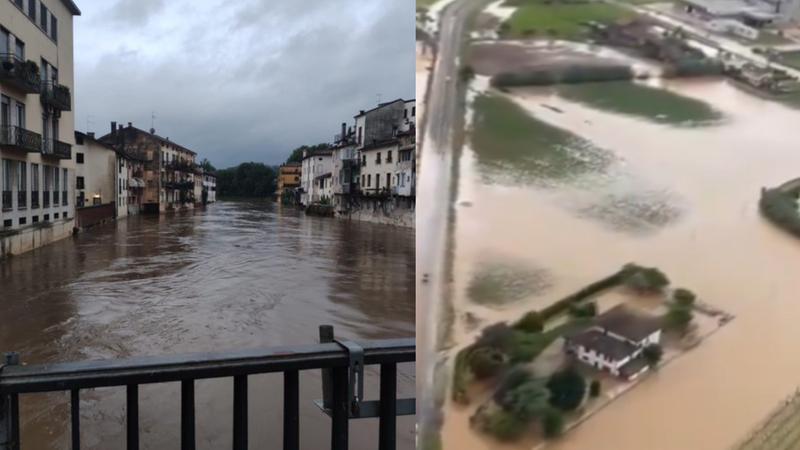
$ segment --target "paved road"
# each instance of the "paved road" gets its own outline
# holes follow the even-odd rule
[[[418,386],[424,390],[418,392],[431,393],[434,366],[437,359],[438,338],[442,307],[445,298],[447,234],[451,205],[453,173],[453,138],[454,124],[460,123],[459,115],[464,113],[458,106],[458,57],[465,38],[465,24],[467,17],[488,0],[456,0],[443,10],[440,17],[438,40],[438,52],[426,103],[427,116],[422,145],[418,194],[421,199],[416,210],[417,232],[416,272],[417,276],[416,312],[417,316]],[[423,426],[429,424],[433,408],[432,395],[422,395],[418,413],[419,421]]]

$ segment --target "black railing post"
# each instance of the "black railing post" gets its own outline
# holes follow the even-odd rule
[[[181,450],[195,450],[196,446],[195,419],[195,407],[194,380],[183,380],[181,383]]]
[[[129,384],[126,389],[127,415],[127,450],[139,450],[139,415],[138,392],[138,385],[134,384]]]
[[[80,450],[80,430],[79,393],[79,389],[71,389],[71,397],[70,406],[71,416],[71,441],[72,445],[71,450]]]
[[[331,408],[332,425],[331,436],[331,450],[348,450],[349,414],[350,411],[348,401],[348,367],[337,367],[332,370],[332,388],[333,392]]]
[[[331,409],[332,405],[333,395],[331,386],[332,382],[332,369],[322,369],[322,381],[323,403],[323,408],[327,409]],[[334,342],[334,328],[330,325],[319,325],[319,343],[330,343]]]
[[[233,450],[247,450],[248,446],[248,402],[247,375],[236,375],[233,379],[234,383],[233,402]]]
[[[396,427],[397,405],[396,391],[397,375],[397,368],[396,364],[390,363],[385,364],[381,364],[380,375],[380,396],[379,411],[380,415],[379,430],[379,450],[395,450],[396,446]]]
[[[284,390],[283,445],[284,450],[299,450],[299,372],[295,370],[284,372]]]
[[[0,450],[19,450],[20,446],[19,415],[19,411],[18,394],[11,394],[7,395],[0,395]],[[9,352],[4,355],[3,366],[12,366],[19,365],[20,361],[20,357],[18,353],[14,352]]]

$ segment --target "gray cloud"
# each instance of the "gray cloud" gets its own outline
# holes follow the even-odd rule
[[[130,23],[141,20],[142,26],[126,29],[104,20],[103,0],[83,0],[79,5],[85,15],[75,19],[76,91],[76,128],[84,129],[90,117],[90,131],[105,133],[111,120],[134,123],[142,128],[149,128],[151,111],[155,111],[157,132],[189,147],[223,167],[250,160],[279,164],[295,146],[331,140],[342,121],[351,124],[354,113],[374,106],[378,93],[383,101],[399,97],[408,98],[414,96],[414,3],[410,0],[333,0],[256,0],[240,2],[149,1],[148,11],[161,5],[159,14],[136,11]],[[115,3],[117,11],[130,7],[128,0]]]

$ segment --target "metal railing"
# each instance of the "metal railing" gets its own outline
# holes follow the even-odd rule
[[[416,361],[414,338],[365,342],[359,345],[352,342],[334,341],[332,327],[322,326],[320,330],[320,344],[218,353],[205,353],[163,357],[145,357],[97,361],[47,364],[22,365],[18,353],[5,354],[5,367],[0,363],[0,450],[20,450],[20,434],[19,395],[47,392],[70,392],[70,430],[72,450],[80,449],[80,390],[116,386],[126,388],[126,437],[128,450],[139,449],[139,386],[143,384],[181,382],[181,450],[194,449],[196,440],[195,401],[195,380],[226,377],[233,377],[233,450],[247,449],[248,443],[248,375],[283,372],[283,450],[299,449],[299,371],[323,369],[323,400],[316,402],[331,419],[331,450],[347,450],[349,441],[348,424],[350,419],[379,417],[378,449],[384,450],[396,449],[396,416],[414,414],[415,399],[397,399],[397,364]],[[365,365],[380,365],[380,400],[366,402],[363,397],[363,369]]]
[[[39,93],[41,89],[40,81],[39,68],[35,62],[29,60],[25,61],[12,53],[0,53],[0,82],[7,84],[25,93],[32,94]]]
[[[53,206],[56,207],[59,205],[59,192],[58,190],[54,190],[52,193],[53,202]]]
[[[43,194],[43,207],[46,208],[50,207],[50,192],[48,191],[44,191]]]
[[[41,151],[43,155],[56,157],[60,159],[71,159],[71,145],[54,139],[43,139],[42,144]]]
[[[39,201],[40,197],[39,195],[39,191],[32,191],[31,196],[31,205],[32,209],[38,209],[40,205]]]
[[[25,191],[18,191],[17,194],[17,207],[18,209],[27,208],[27,192]]]
[[[67,86],[61,85],[53,81],[41,81],[41,87],[40,100],[43,105],[52,107],[61,111],[71,111],[71,94],[70,90]]]
[[[29,152],[39,152],[42,147],[42,138],[39,134],[14,125],[5,125],[0,127],[0,145],[18,148],[18,149]]]
[[[68,206],[69,203],[68,198],[68,191],[66,190],[62,190],[62,206]]]

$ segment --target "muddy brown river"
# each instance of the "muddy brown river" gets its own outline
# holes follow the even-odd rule
[[[333,324],[338,336],[355,340],[414,337],[414,233],[410,229],[309,217],[294,209],[283,209],[271,202],[220,202],[203,211],[162,217],[135,216],[0,263],[0,351],[17,350],[25,363],[36,363],[212,351],[316,343],[319,324]],[[81,391],[82,448],[97,449],[125,448],[125,396],[124,387]],[[180,411],[180,384],[172,383],[140,387],[140,428],[142,449],[170,449],[179,447]],[[68,393],[21,396],[23,450],[58,449],[68,448]],[[211,379],[196,382],[197,448],[212,449],[231,447],[232,379]],[[249,415],[251,448],[278,448],[282,438],[282,374],[250,376]],[[318,371],[301,372],[300,411],[301,447],[309,450],[327,448],[330,442],[330,420],[311,403],[322,396]],[[372,449],[377,447],[377,419],[351,422],[351,449]],[[398,372],[398,395],[414,396],[414,365],[402,364]],[[399,448],[413,449],[414,416],[398,419]],[[378,368],[368,368],[367,394],[376,399]]]
[[[647,118],[625,113],[654,106],[625,104],[603,105],[603,101],[546,89],[513,90],[511,101],[542,123],[568,131],[605,152],[602,166],[586,168],[582,175],[570,180],[548,171],[561,164],[561,159],[546,168],[510,153],[510,144],[484,153],[466,148],[461,160],[454,251],[454,302],[457,312],[451,355],[473,339],[484,324],[517,318],[524,311],[544,306],[631,261],[663,269],[675,285],[693,289],[702,300],[734,314],[737,318],[691,351],[645,379],[641,384],[547,448],[628,450],[729,449],[783,399],[800,385],[800,242],[766,222],[758,212],[759,189],[800,176],[799,111],[753,95],[722,79],[699,80],[654,82],[659,89],[711,105],[722,119],[702,126],[675,125],[668,120],[669,106]],[[482,304],[469,296],[470,283],[494,263],[542,276],[541,285],[505,304]],[[525,445],[502,446],[475,433],[468,424],[470,410],[448,405],[443,432],[445,449],[532,448]],[[589,145],[569,143],[578,161]]]

